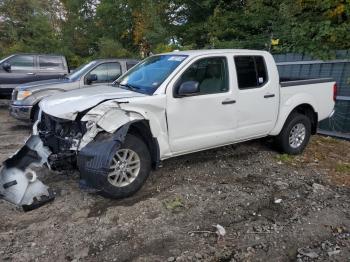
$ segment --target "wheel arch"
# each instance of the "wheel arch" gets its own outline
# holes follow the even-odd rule
[[[314,107],[313,107],[311,103],[306,102],[297,105],[291,108],[288,113],[284,113],[282,118],[281,116],[277,123],[275,127],[270,134],[271,135],[278,135],[286,124],[289,117],[296,112],[307,116],[310,120],[311,124],[311,131],[312,135],[317,133],[318,119],[318,114]]]
[[[127,123],[117,129],[113,136],[122,143],[124,142],[126,136],[129,134],[135,135],[144,141],[149,150],[151,157],[152,164],[152,168],[155,169],[159,167],[160,161],[160,149],[159,144],[157,138],[153,137],[150,127],[149,122],[144,119],[142,120],[135,120]]]
[[[288,118],[291,114],[296,113],[302,114],[306,116],[310,119],[311,125],[311,132],[312,134],[316,134],[317,130],[318,119],[318,115],[317,113],[311,105],[304,103],[306,104],[302,104],[294,108],[288,116]]]
[[[160,161],[160,151],[158,142],[157,138],[153,137],[150,127],[149,122],[146,120],[139,120],[133,122],[129,124],[129,128],[128,129],[127,134],[132,134],[139,137],[140,138],[144,141],[148,148],[150,152],[152,162],[152,166],[155,170],[159,165]]]

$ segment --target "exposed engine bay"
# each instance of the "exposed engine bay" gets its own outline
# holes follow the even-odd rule
[[[148,175],[151,165],[157,166],[160,154],[157,137],[163,131],[158,125],[158,118],[165,119],[164,101],[162,97],[152,96],[126,89],[108,86],[104,88],[97,87],[81,90],[76,90],[45,98],[40,102],[38,119],[33,126],[32,135],[21,150],[3,163],[0,172],[0,198],[21,207],[25,210],[33,209],[54,199],[54,192],[37,179],[44,176],[43,168],[55,171],[77,170],[80,174],[79,182],[82,189],[87,189],[91,192],[96,192],[112,198],[122,198],[131,195],[138,190]],[[150,98],[158,102],[154,105],[147,103]],[[126,145],[132,148],[122,148]],[[141,161],[145,162],[141,165]]]
[[[85,122],[67,120],[56,118],[47,114],[43,113],[41,119],[41,120],[38,124],[38,134],[44,145],[51,149],[52,154],[48,158],[48,162],[51,169],[59,171],[64,170],[71,169],[76,167],[76,160],[77,150],[79,146],[81,140],[83,136],[86,132]]]

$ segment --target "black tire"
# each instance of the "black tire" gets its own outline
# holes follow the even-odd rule
[[[275,138],[275,141],[276,145],[281,152],[293,155],[301,154],[307,145],[309,141],[311,134],[311,123],[310,119],[306,116],[302,114],[298,113],[292,113],[287,119],[282,130],[279,135]],[[289,140],[293,127],[297,126],[299,123],[305,127],[305,136],[301,144],[296,147],[291,145]]]
[[[113,185],[108,181],[108,177],[104,175],[103,181],[104,179],[104,185],[101,194],[106,197],[110,198],[117,199],[128,197],[134,194],[140,189],[147,179],[151,171],[151,158],[150,153],[147,146],[142,139],[134,135],[128,134],[125,139],[124,143],[122,145],[118,150],[123,149],[130,149],[137,153],[140,159],[140,170],[137,176],[134,181],[130,184],[122,187],[117,187]],[[113,155],[111,158],[115,157]]]

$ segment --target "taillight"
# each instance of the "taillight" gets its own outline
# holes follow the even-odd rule
[[[337,93],[337,85],[336,82],[333,86],[333,101],[335,102],[336,101]]]

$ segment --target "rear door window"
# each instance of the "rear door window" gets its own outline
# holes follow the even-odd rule
[[[61,57],[59,56],[39,56],[39,68],[42,69],[52,70],[63,69],[63,62]]]
[[[243,89],[258,88],[262,86],[266,83],[268,79],[266,65],[263,56],[236,56],[234,59],[235,63],[237,76],[238,84],[239,89]]]
[[[14,70],[32,70],[35,68],[34,61],[34,56],[32,55],[17,55],[15,56],[10,58],[8,61],[11,65],[11,69]]]

